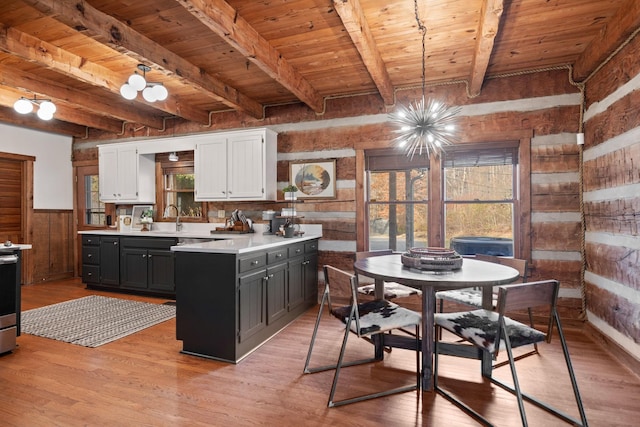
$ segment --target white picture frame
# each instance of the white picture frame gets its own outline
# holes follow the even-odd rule
[[[133,207],[132,214],[132,218],[131,229],[140,231],[142,229],[141,216],[144,211],[152,209],[152,205],[137,205]]]

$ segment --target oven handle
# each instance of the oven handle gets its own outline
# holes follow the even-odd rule
[[[0,255],[0,265],[9,264],[17,264],[18,260],[18,256],[16,255]]]

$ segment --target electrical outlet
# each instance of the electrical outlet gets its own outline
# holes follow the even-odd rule
[[[225,218],[225,210],[218,210],[218,218]]]

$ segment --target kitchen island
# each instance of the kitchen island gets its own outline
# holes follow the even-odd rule
[[[253,234],[222,240],[171,247],[171,251],[175,254],[176,298],[176,327],[177,339],[183,341],[183,353],[234,363],[240,361],[309,308],[317,304],[318,294],[318,268],[317,257],[319,234],[312,234],[302,237],[287,238],[271,235]]]

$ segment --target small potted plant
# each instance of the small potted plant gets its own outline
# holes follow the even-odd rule
[[[285,200],[296,200],[296,198],[295,194],[298,190],[298,188],[294,185],[289,185],[283,188],[283,192]]]
[[[152,209],[147,209],[142,212],[140,219],[140,223],[142,224],[142,227],[141,231],[150,231],[150,226],[153,222],[153,218],[154,212]]]

